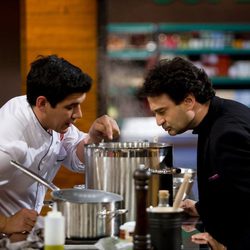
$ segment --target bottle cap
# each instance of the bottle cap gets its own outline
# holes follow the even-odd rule
[[[167,190],[159,190],[159,197],[160,199],[164,199],[169,198],[169,191]]]
[[[52,210],[47,213],[47,216],[52,217],[61,217],[62,215],[62,213],[61,212],[57,210],[57,204],[55,201],[53,204]]]

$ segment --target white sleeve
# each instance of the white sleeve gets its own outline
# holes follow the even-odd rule
[[[13,174],[15,171],[14,167],[14,165],[12,169],[12,167],[10,163],[10,160],[12,160],[12,157],[8,154],[0,150],[0,182],[0,186],[8,182],[10,178]]]
[[[78,172],[84,172],[85,168],[85,166],[79,159],[76,154],[76,151],[78,143],[86,138],[88,134],[81,131],[74,126],[71,126],[67,133],[65,135],[63,145],[67,153],[67,157],[66,158],[63,162],[67,168],[73,171]],[[84,152],[81,153],[84,154]]]

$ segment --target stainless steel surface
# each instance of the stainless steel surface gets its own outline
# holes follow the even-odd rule
[[[120,215],[126,213],[126,209],[119,209],[121,206],[122,196],[114,193],[91,189],[79,189],[75,188],[69,189],[55,189],[51,183],[20,164],[13,161],[10,163],[29,176],[47,187],[51,188],[53,190],[51,194],[53,201],[57,203],[57,208],[65,216],[66,232],[66,238],[71,239],[79,238],[94,239],[100,238],[106,236],[112,236],[118,234],[120,223]]]
[[[75,245],[64,245],[64,249],[67,250],[77,250],[81,249],[88,250],[98,250],[98,248],[93,245],[85,245],[83,244],[79,245],[73,244]]]
[[[151,174],[175,174],[180,173],[178,172],[182,170],[178,168],[173,168],[165,167],[167,168],[157,169],[150,169],[150,168],[148,169]]]
[[[188,198],[186,197],[191,194],[193,184],[196,177],[196,170],[187,168],[180,168],[181,170],[181,172],[173,175],[173,196],[175,197],[182,183],[184,178],[184,174],[187,173],[191,174],[191,177],[189,181],[188,187],[182,199]]]
[[[112,142],[108,143],[90,144],[85,146],[84,153],[86,168],[85,182],[87,189],[96,189],[116,193],[122,195],[124,202],[124,207],[128,210],[127,221],[131,221],[135,220],[135,190],[133,178],[133,174],[136,168],[138,168],[140,164],[144,164],[148,168],[152,170],[156,170],[162,167],[160,163],[163,161],[167,163],[169,159],[172,164],[172,145],[165,143],[135,142]],[[150,180],[149,190],[148,195],[149,205],[157,205],[157,195],[159,187],[159,175],[154,175]]]
[[[89,239],[101,238],[101,237],[114,235],[119,232],[116,232],[116,218],[112,214],[108,215],[107,214],[101,215],[101,211],[114,211],[119,208],[117,202],[105,202],[87,203],[83,203],[79,204],[66,201],[61,201],[57,201],[58,210],[62,212],[66,219],[66,224],[68,225],[66,228],[66,237],[70,239],[84,238]]]
[[[99,190],[87,189],[60,189],[62,190],[53,191],[52,195],[54,200],[58,201],[58,200],[71,202],[76,203],[106,203],[111,202],[122,201],[122,197],[120,195],[113,193],[103,191]]]

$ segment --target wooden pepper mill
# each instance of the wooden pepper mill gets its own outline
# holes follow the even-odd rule
[[[134,234],[133,239],[133,249],[136,250],[151,250],[151,237],[149,233],[148,232],[148,220],[146,208],[147,208],[147,199],[148,185],[150,176],[150,172],[148,171],[147,170],[143,164],[141,164],[138,169],[135,170],[133,176],[135,181],[136,203],[136,222]]]

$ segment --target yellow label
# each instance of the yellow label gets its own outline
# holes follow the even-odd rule
[[[44,248],[44,250],[64,250],[64,245],[45,245]]]

